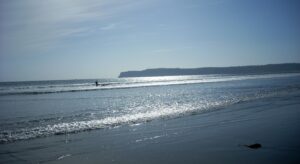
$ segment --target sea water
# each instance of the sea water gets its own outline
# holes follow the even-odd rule
[[[160,119],[173,119],[210,112],[216,110],[222,110],[224,107],[243,102],[260,100],[265,98],[272,97],[284,98],[290,96],[300,96],[300,73],[289,74],[247,75],[242,76],[226,75],[174,76],[106,79],[68,80],[46,81],[18,82],[4,82],[0,83],[0,144],[7,144],[18,141],[63,134],[80,133],[85,131],[107,129],[114,127],[139,123],[146,123],[153,120]],[[98,86],[95,85],[95,81],[98,81]]]

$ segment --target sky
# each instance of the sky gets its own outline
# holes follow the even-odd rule
[[[120,72],[131,70],[141,70],[149,68],[186,68],[255,65],[275,63],[300,63],[300,1],[296,0],[42,0],[0,0],[0,81],[54,80],[63,79],[110,78],[118,77]]]

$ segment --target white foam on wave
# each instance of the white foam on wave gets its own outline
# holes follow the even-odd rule
[[[137,109],[138,113],[129,113],[118,116],[111,116],[101,119],[97,119],[85,121],[78,121],[58,123],[53,125],[42,126],[31,128],[25,128],[14,131],[10,131],[0,132],[0,143],[4,143],[41,137],[55,135],[73,133],[90,130],[106,128],[129,124],[135,124],[149,121],[157,119],[173,118],[199,113],[216,109],[223,107],[243,101],[250,101],[256,99],[273,96],[276,95],[273,93],[268,93],[264,94],[258,94],[250,96],[242,97],[228,97],[227,99],[219,100],[205,100],[197,102],[182,104],[175,103],[171,105],[162,105],[155,107],[151,110],[147,110],[146,112],[141,112]],[[133,112],[136,110],[132,110]]]
[[[86,121],[78,121],[62,123],[40,127],[28,128],[20,129],[16,131],[7,132],[0,132],[0,142],[2,143],[35,138],[40,137],[61,134],[73,133],[83,131],[112,127],[120,125],[128,124],[145,122],[160,118],[166,118],[177,117],[188,114],[192,112],[199,112],[203,111],[217,107],[226,105],[229,102],[225,101],[221,102],[219,101],[217,102],[211,102],[208,104],[204,104],[204,103],[200,106],[195,106],[195,104],[183,104],[181,105],[175,104],[172,106],[163,106],[158,109],[146,112],[125,114],[120,116],[115,116],[107,117],[102,119],[98,119]]]

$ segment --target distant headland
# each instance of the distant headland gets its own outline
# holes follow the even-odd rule
[[[168,76],[189,75],[199,75],[220,74],[230,74],[234,75],[253,74],[263,74],[284,73],[300,73],[300,63],[286,63],[282,64],[278,64],[258,65],[240,66],[224,67],[214,67],[192,68],[162,68],[148,69],[140,71],[131,71],[121,72],[119,76],[119,78],[128,77],[143,77],[164,76]]]

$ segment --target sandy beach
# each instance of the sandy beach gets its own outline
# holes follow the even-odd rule
[[[300,131],[300,96],[291,96],[284,99],[280,99],[275,97],[262,99],[258,101],[253,101],[236,104],[224,109],[179,118],[154,120],[149,122],[93,131],[74,134],[60,135],[1,145],[0,163],[299,163],[300,141],[299,143]],[[258,149],[251,149],[242,145],[258,143],[263,146]]]
[[[300,164],[300,5],[300,0],[178,0],[41,0],[0,0],[0,164],[170,164],[296,164]]]

